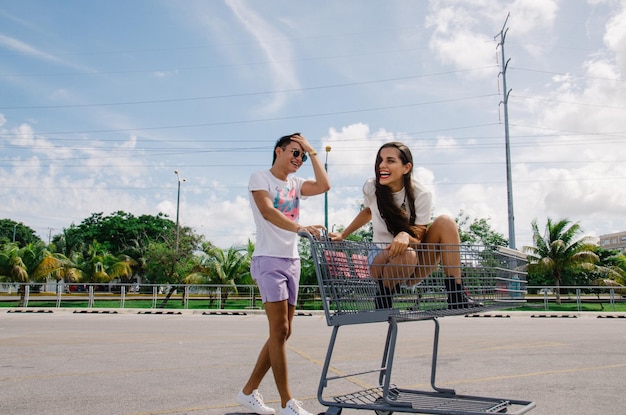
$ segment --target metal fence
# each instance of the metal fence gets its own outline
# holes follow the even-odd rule
[[[156,309],[160,308],[197,309],[262,309],[262,303],[258,287],[251,285],[233,287],[228,285],[202,285],[124,284],[115,283],[101,284],[69,284],[61,282],[30,283],[29,284],[11,283],[0,284],[0,306],[9,307],[17,307],[21,299],[25,308],[53,308],[70,307],[91,309],[96,308],[141,308]],[[626,289],[618,287],[598,286],[562,286],[560,290],[561,304],[570,304],[574,311],[583,311],[591,304],[597,305],[598,311],[616,311],[618,304],[626,303]],[[539,310],[548,310],[556,301],[557,286],[526,286],[526,291],[524,307]],[[300,286],[298,308],[306,310],[322,310],[323,306],[318,286]]]

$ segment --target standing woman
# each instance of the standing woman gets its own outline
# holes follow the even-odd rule
[[[297,302],[300,273],[300,262],[297,246],[297,233],[304,230],[318,237],[323,225],[302,226],[298,224],[301,199],[326,192],[331,188],[326,172],[313,147],[299,132],[291,135],[281,137],[274,146],[271,169],[253,173],[248,183],[252,211],[256,226],[256,242],[251,264],[251,275],[258,285],[269,324],[269,337],[260,352],[254,368],[247,382],[237,396],[237,401],[255,413],[263,415],[275,414],[274,409],[265,405],[257,388],[271,367],[281,401],[280,415],[311,415],[292,396],[289,388],[285,344],[292,332],[292,323]],[[291,175],[297,171],[308,158],[307,153],[311,158],[315,179],[307,180]]]
[[[379,292],[376,298],[376,308],[392,308],[392,295],[399,285],[408,283],[414,285],[424,280],[441,264],[446,275],[445,284],[447,292],[448,308],[453,309],[471,307],[477,305],[465,292],[461,279],[460,255],[459,250],[460,239],[456,222],[448,216],[439,216],[429,225],[432,208],[432,195],[419,183],[412,180],[413,158],[410,149],[400,142],[391,142],[383,145],[377,153],[375,165],[375,178],[367,180],[363,187],[364,199],[364,208],[342,232],[328,234],[332,240],[341,241],[372,220],[374,242],[386,244],[383,248],[370,251],[370,266],[372,278],[378,280]]]

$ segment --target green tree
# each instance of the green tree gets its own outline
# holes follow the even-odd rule
[[[456,222],[459,228],[459,235],[462,243],[477,244],[489,246],[508,246],[508,240],[501,234],[493,230],[489,222],[490,218],[475,218],[470,222],[470,217],[462,209],[455,219]]]
[[[25,283],[29,282],[29,277],[26,266],[21,258],[19,246],[15,243],[4,243],[0,252],[0,280],[4,282],[12,282]],[[25,297],[25,292],[23,284],[20,288],[20,301],[18,306],[22,307],[24,305]]]
[[[78,270],[78,280],[91,283],[105,283],[110,282],[113,278],[107,271],[107,264],[111,263],[113,257],[99,241],[94,240],[91,244],[87,246],[87,253],[79,252],[75,253],[71,259],[74,267]]]
[[[99,271],[89,271],[85,275],[97,276],[101,279],[118,278],[123,282],[130,281],[132,276],[131,271],[141,279],[146,278],[148,282],[179,283],[186,268],[190,268],[189,262],[194,250],[198,249],[202,237],[195,234],[190,227],[180,227],[180,247],[177,253],[172,243],[176,230],[175,223],[168,219],[166,215],[160,213],[156,216],[144,215],[136,217],[129,213],[118,211],[109,216],[99,213],[94,213],[77,226],[73,224],[62,233],[54,237],[50,248],[78,261],[81,269],[88,265],[93,254],[90,250],[94,241],[98,242],[98,249],[108,254],[100,260]],[[111,260],[115,265],[115,269],[109,269]],[[148,270],[148,260],[152,262]],[[104,274],[100,269],[105,269]]]
[[[533,238],[534,246],[526,246],[522,249],[528,254],[529,264],[529,274],[537,274],[546,277],[556,285],[556,301],[560,305],[560,287],[563,283],[565,276],[582,269],[593,270],[599,258],[594,251],[594,245],[589,242],[587,238],[578,238],[583,231],[578,223],[572,224],[567,218],[554,222],[548,217],[544,233],[540,232],[536,219],[532,221]]]
[[[298,243],[298,251],[300,259],[301,265],[300,281],[300,285],[317,285],[317,278],[315,272],[315,265],[313,261],[310,244],[308,238],[299,238]]]
[[[30,243],[21,249],[21,255],[28,271],[30,281],[44,282],[49,279],[53,279],[58,282],[63,279],[69,282],[74,281],[74,274],[66,272],[73,267],[71,261],[62,254],[50,252],[42,241]]]
[[[92,283],[107,283],[115,279],[119,279],[122,283],[129,283],[134,273],[134,269],[137,265],[137,261],[126,255],[121,255],[115,256],[108,252],[103,245],[96,241],[92,241],[87,247],[86,253],[79,251],[73,253],[72,257],[63,263],[63,267],[54,272],[51,276],[70,282],[75,282],[80,281]],[[60,259],[62,254],[56,254]]]
[[[626,256],[624,253],[617,250],[607,250],[597,246],[596,250],[599,260],[594,271],[589,274],[587,283],[590,283],[594,285],[626,285]]]
[[[373,242],[373,225],[370,220],[368,223],[348,236],[347,240],[351,241],[360,242]],[[335,229],[335,225],[333,225],[333,229],[330,230],[333,232],[340,232],[345,229],[346,225],[340,224]],[[359,212],[365,208],[364,204],[360,203],[358,206],[358,210]]]
[[[53,241],[58,250],[68,256],[73,251],[80,249],[85,249],[88,244],[95,240],[101,245],[104,250],[115,256],[124,254],[137,259],[141,251],[152,241],[163,240],[175,231],[175,223],[168,219],[167,215],[160,213],[156,216],[148,215],[135,216],[126,212],[118,211],[106,217],[103,213],[93,213],[90,217],[85,219],[77,226],[73,224],[59,235],[55,235]]]
[[[119,279],[123,283],[128,283],[132,282],[132,278],[134,274],[134,270],[138,267],[138,262],[130,256],[122,254],[115,257],[110,257],[107,263],[107,272],[112,279]]]
[[[255,283],[251,275],[250,270],[250,266],[253,253],[254,253],[255,245],[249,238],[243,250],[245,256],[245,260],[242,264],[242,272],[236,280],[237,285],[254,285]]]
[[[9,243],[3,244],[0,253],[0,280],[7,282],[16,282],[22,284],[19,289],[20,295],[20,300],[18,306],[23,306],[25,302],[25,287],[27,283],[37,281],[44,281],[49,278],[55,278],[57,281],[64,277],[62,271],[69,265],[69,261],[63,255],[50,253],[46,248],[42,241],[38,241],[29,243],[20,249],[17,243]]]
[[[16,242],[20,246],[24,246],[29,243],[42,241],[36,234],[34,230],[20,222],[19,223],[9,219],[0,219],[0,243]]]
[[[249,275],[250,257],[248,254],[250,245],[250,241],[247,247],[237,247],[233,246],[225,250],[208,243],[204,244],[202,254],[195,270],[184,278],[186,284],[212,284],[221,285],[221,308],[225,308],[225,303],[231,292],[237,292],[237,286],[236,281],[241,279],[243,275]]]
[[[598,253],[600,260],[598,265],[602,267],[606,272],[607,277],[612,279],[621,284],[626,286],[626,253],[615,250],[607,250],[598,248],[599,252]]]
[[[146,280],[150,283],[157,284],[169,284],[171,285],[166,297],[160,305],[161,308],[165,307],[169,299],[176,289],[176,285],[183,284],[186,276],[191,273],[198,264],[198,260],[196,254],[202,247],[203,237],[194,233],[192,229],[188,227],[181,227],[180,231],[178,249],[176,249],[176,237],[175,232],[171,232],[163,237],[161,241],[151,241],[144,252],[142,262],[144,263]]]

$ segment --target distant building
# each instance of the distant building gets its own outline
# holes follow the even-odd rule
[[[599,246],[604,249],[622,249],[622,250],[626,249],[626,231],[615,233],[603,235],[599,236]]]

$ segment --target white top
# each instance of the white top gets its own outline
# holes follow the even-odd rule
[[[376,200],[375,189],[376,179],[372,178],[366,181],[363,187],[364,201],[364,206],[370,208],[372,214],[373,236],[373,242],[389,243],[393,241],[394,235],[389,232],[385,222],[380,214]],[[428,225],[430,221],[432,209],[432,194],[422,185],[414,180],[412,180],[415,198],[415,212],[416,214],[415,225]],[[400,207],[407,202],[405,188],[393,194],[396,205]],[[409,213],[409,207],[405,210]]]
[[[292,221],[298,222],[300,210],[300,200],[307,198],[301,195],[301,188],[306,179],[293,176],[289,176],[286,182],[277,178],[268,170],[253,173],[250,178],[248,187],[249,197],[256,228],[256,241],[253,256],[267,256],[287,258],[298,258],[297,241],[297,234],[280,228],[267,221],[262,215],[252,196],[252,191],[264,190],[269,193],[275,207]]]

